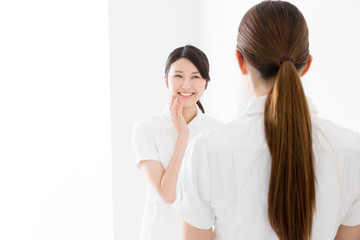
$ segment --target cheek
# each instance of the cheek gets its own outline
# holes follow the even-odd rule
[[[172,92],[176,91],[177,88],[176,83],[175,81],[169,80],[168,88],[170,92]]]
[[[198,83],[197,82],[196,89],[197,91],[200,96],[204,93],[206,84],[206,81],[204,80],[202,81]]]
[[[204,89],[202,89],[198,91],[197,99],[199,100],[202,96],[204,92]]]

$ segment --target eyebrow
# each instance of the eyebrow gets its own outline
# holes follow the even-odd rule
[[[183,71],[175,71],[173,72],[183,73]],[[199,74],[199,72],[192,72],[192,74]]]

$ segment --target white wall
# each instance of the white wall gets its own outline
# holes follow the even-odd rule
[[[360,133],[360,96],[359,92],[360,86],[359,62],[360,48],[360,30],[359,26],[360,20],[360,2],[353,0],[337,1],[333,0],[329,1],[299,1],[294,1],[302,11],[307,20],[310,33],[310,51],[314,58],[311,70],[305,77],[303,81],[306,92],[313,100],[319,111],[319,115],[325,118],[356,131]]]
[[[108,5],[106,1],[67,0],[57,1],[35,0],[13,0],[0,2],[0,158],[0,239],[9,240],[47,240],[112,239],[112,218],[110,102],[110,92],[108,46]]]
[[[199,0],[200,17],[199,22],[199,36],[200,46],[208,56],[211,66],[211,74],[212,82],[204,97],[204,104],[208,110],[209,114],[225,122],[228,122],[237,118],[245,108],[249,97],[246,87],[239,71],[235,56],[237,32],[238,26],[242,17],[247,10],[257,2],[255,1],[236,1],[226,0],[222,1],[214,0]]]
[[[136,167],[135,154],[133,150],[131,140],[132,128],[137,122],[142,121],[162,111],[168,101],[168,92],[164,80],[164,68],[167,57],[172,50],[188,43],[198,45],[198,12],[197,1],[189,0],[120,1],[110,0],[110,32],[112,108],[113,171],[114,213],[114,239],[138,239],[139,232],[144,205],[144,200],[146,183],[141,172]]]

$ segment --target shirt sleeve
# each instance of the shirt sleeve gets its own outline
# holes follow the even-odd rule
[[[185,155],[179,179],[176,204],[174,206],[184,221],[193,226],[200,229],[209,229],[214,225],[215,219],[213,208],[211,205],[211,185],[210,168],[207,156],[206,147],[201,138],[197,137],[190,142]]]
[[[360,151],[347,151],[346,155],[345,178],[346,188],[350,201],[350,206],[346,214],[342,224],[348,226],[354,226],[360,224]],[[357,135],[358,137],[356,148],[360,150],[360,135]]]
[[[347,213],[347,214],[343,222],[342,221],[342,225],[349,226],[355,226],[360,224],[360,195],[359,197],[355,199]]]
[[[153,160],[160,161],[158,152],[154,137],[152,133],[151,128],[149,124],[145,122],[141,122],[134,126],[132,140],[134,149],[136,153],[136,162],[138,166],[140,162],[142,160]]]
[[[216,120],[216,122],[214,128],[216,128],[220,126],[224,125],[224,122],[220,121],[221,120]]]

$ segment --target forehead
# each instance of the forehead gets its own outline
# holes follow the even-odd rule
[[[172,63],[170,68],[170,72],[181,71],[185,73],[189,73],[198,72],[198,70],[194,64],[189,60],[185,58],[180,58],[182,59],[179,59],[173,63]]]

